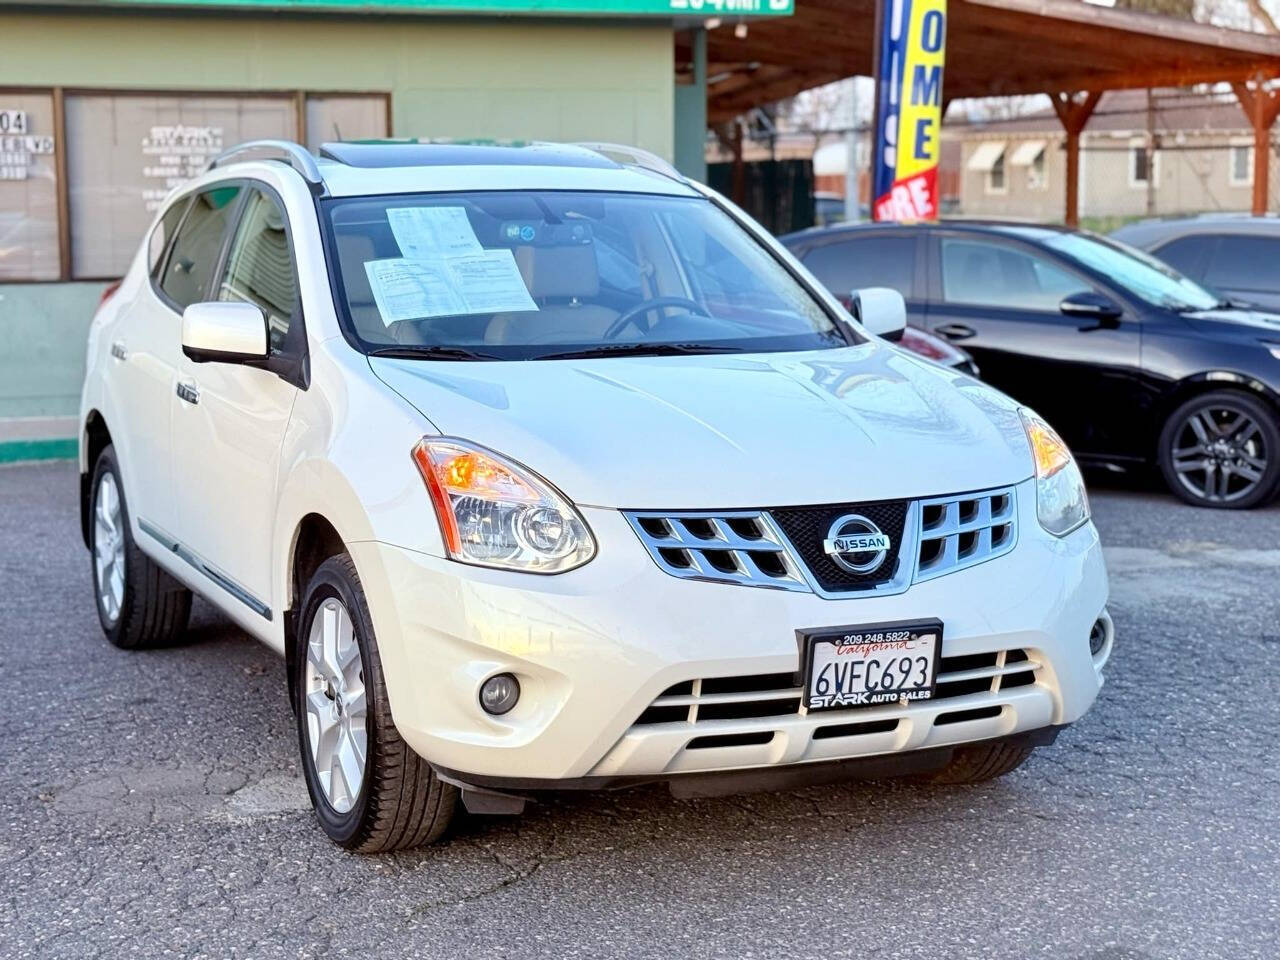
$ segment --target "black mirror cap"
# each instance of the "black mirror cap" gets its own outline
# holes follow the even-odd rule
[[[1070,295],[1060,302],[1060,310],[1064,315],[1102,320],[1118,320],[1123,314],[1122,307],[1106,295],[1092,291],[1087,291]]]

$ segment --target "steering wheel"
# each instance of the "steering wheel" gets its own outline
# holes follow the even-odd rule
[[[707,317],[711,316],[704,307],[692,300],[686,298],[673,296],[664,296],[650,299],[642,302],[620,314],[603,333],[603,339],[614,340],[630,325],[634,324],[643,332],[647,332],[636,323],[636,318],[644,313],[668,307],[682,307],[695,315]]]

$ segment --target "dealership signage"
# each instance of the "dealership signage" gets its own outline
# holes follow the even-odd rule
[[[279,10],[336,10],[359,12],[477,13],[626,16],[786,16],[794,13],[794,0],[104,0],[103,5],[161,8],[167,7],[248,8]]]
[[[939,210],[938,173],[946,18],[946,0],[879,0],[881,32],[879,37],[876,114],[876,139],[873,166],[874,185],[873,216],[875,220],[912,221],[937,219]]]

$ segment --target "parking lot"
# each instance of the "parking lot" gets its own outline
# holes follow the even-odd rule
[[[859,784],[717,800],[675,801],[659,788],[541,803],[520,819],[471,820],[441,846],[393,856],[359,857],[340,852],[314,825],[298,766],[281,662],[201,603],[186,647],[142,653],[114,650],[99,633],[77,521],[75,466],[60,463],[0,469],[0,697],[7,708],[0,778],[1,956],[24,957],[731,957],[1079,958],[1083,960],[1274,958],[1280,917],[1280,752],[1276,745],[1280,662],[1280,506],[1249,513],[1199,511],[1141,484],[1093,485],[1094,514],[1107,548],[1118,640],[1101,700],[1090,714],[1007,779],[975,788],[936,788],[894,783]]]

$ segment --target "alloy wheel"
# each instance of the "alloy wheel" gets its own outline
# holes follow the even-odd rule
[[[1266,475],[1270,457],[1276,454],[1267,447],[1263,430],[1249,412],[1225,403],[1215,403],[1192,410],[1179,426],[1173,436],[1171,455],[1172,466],[1180,483],[1195,496],[1205,501],[1226,503],[1239,500],[1253,493]]]
[[[114,475],[105,471],[99,480],[94,513],[94,567],[98,598],[106,621],[112,624],[119,618],[124,597],[125,583],[125,542],[123,514],[119,492]]]
[[[329,804],[339,813],[348,813],[355,804],[364,781],[368,746],[367,723],[367,702],[361,653],[349,612],[339,599],[331,597],[324,600],[313,617],[308,638],[305,674],[305,700],[308,741],[317,779]]]

